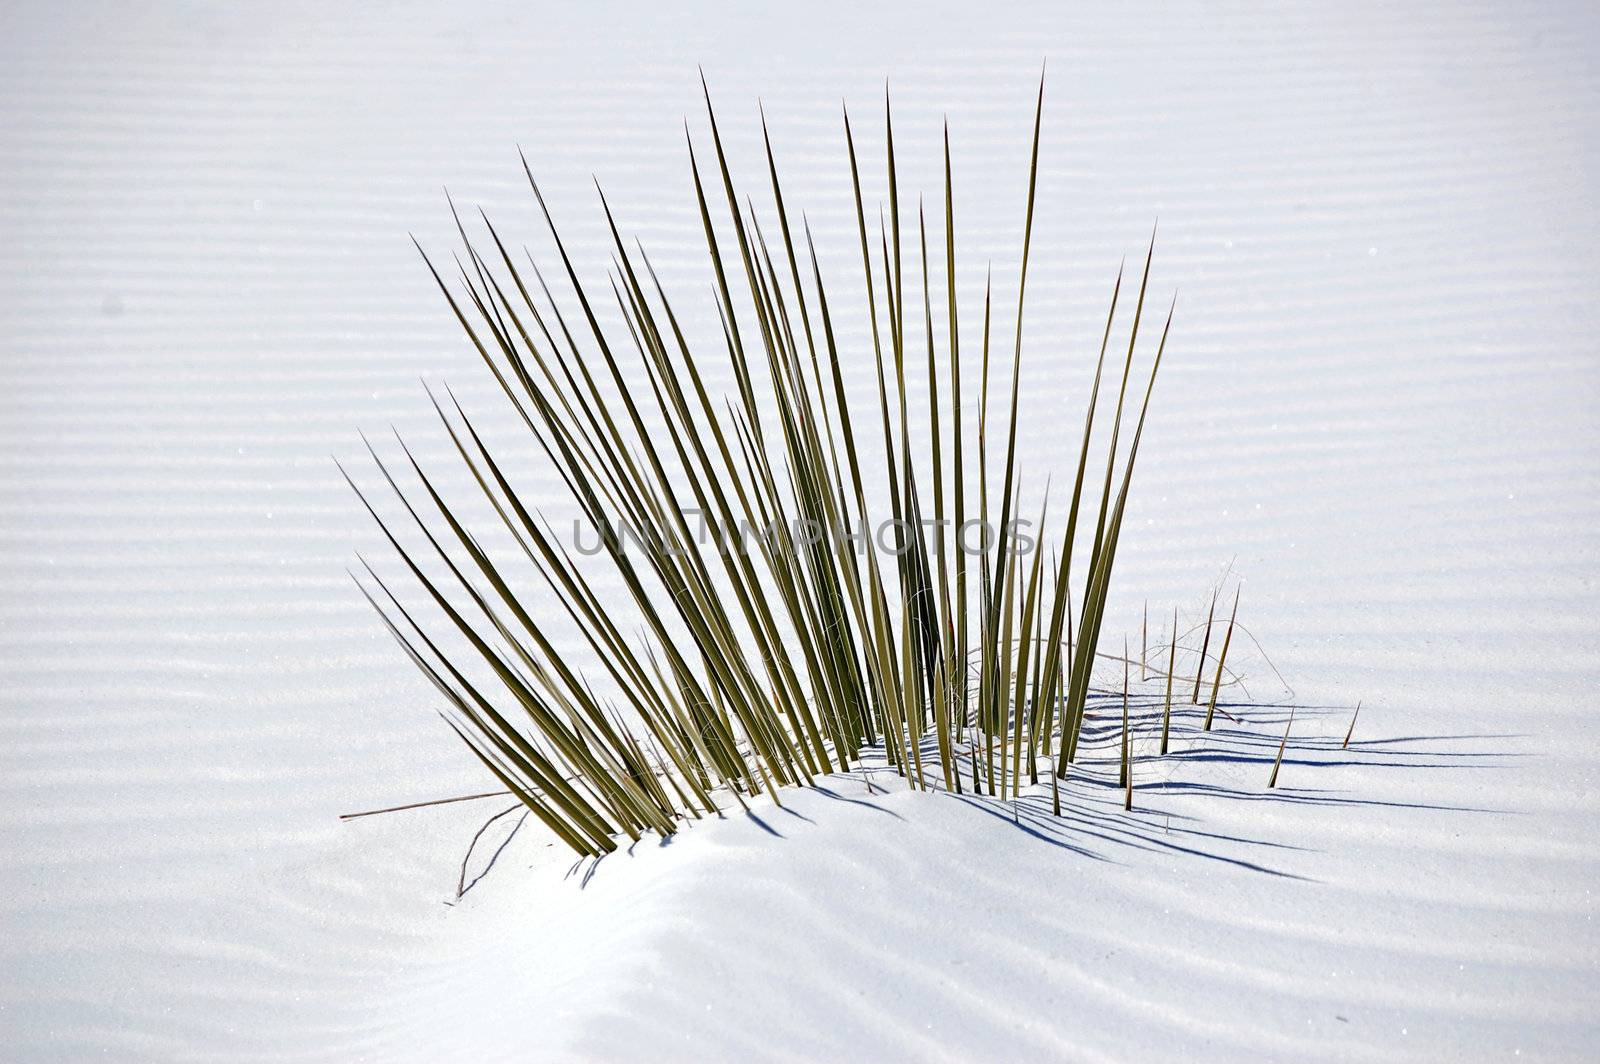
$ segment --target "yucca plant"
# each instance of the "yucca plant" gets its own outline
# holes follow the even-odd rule
[[[504,530],[605,670],[593,679],[573,669],[558,651],[549,604],[535,609],[407,449],[412,489],[372,452],[414,529],[400,528],[363,497],[427,605],[409,607],[370,566],[361,585],[394,637],[445,697],[449,724],[496,778],[577,853],[593,855],[760,795],[850,769],[870,748],[916,787],[1014,797],[1044,769],[1059,813],[1058,779],[1077,756],[1132,474],[1173,314],[1169,308],[1151,354],[1140,345],[1154,239],[1138,279],[1126,351],[1112,353],[1117,396],[1102,460],[1091,445],[1114,322],[1127,303],[1120,269],[1111,294],[1065,509],[1048,566],[1043,548],[1024,551],[1017,445],[1024,322],[1044,100],[1041,80],[1029,161],[1014,323],[993,322],[993,278],[986,282],[976,343],[958,318],[955,198],[945,126],[941,255],[929,256],[929,226],[920,208],[909,240],[895,161],[892,115],[885,99],[887,211],[870,227],[849,113],[843,125],[865,287],[848,300],[825,282],[809,225],[788,209],[765,125],[767,224],[735,189],[708,91],[711,161],[690,142],[688,159],[721,322],[720,350],[693,344],[647,254],[623,238],[601,193],[615,267],[604,285],[580,278],[525,158],[521,163],[557,250],[554,275],[511,252],[486,214],[476,239],[456,215],[462,245],[450,277],[422,252],[446,303],[597,539],[598,555],[581,564],[530,498],[454,396],[430,395],[459,457]],[[1010,395],[991,412],[990,357],[1010,346]],[[846,312],[867,319],[871,349],[842,349],[835,325]],[[872,360],[877,395],[849,396],[841,366]],[[913,433],[907,382],[927,373],[927,434]],[[711,395],[707,365],[726,358],[736,388],[731,400]],[[961,368],[975,346],[982,361],[975,417]],[[598,586],[593,565],[607,566],[627,597],[618,603]],[[974,520],[997,538],[980,554],[967,549]],[[641,363],[647,388],[625,380],[624,363]],[[1135,380],[1138,350],[1147,351],[1149,376]],[[886,518],[894,537],[840,533],[881,528]],[[1121,769],[1131,797],[1125,724]],[[937,273],[947,298],[933,306]],[[623,631],[636,612],[644,631]],[[884,467],[867,468],[879,444]]]

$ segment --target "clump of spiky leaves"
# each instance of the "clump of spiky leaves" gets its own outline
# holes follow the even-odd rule
[[[608,287],[626,329],[602,324],[601,290],[580,280],[531,172],[527,176],[555,242],[562,301],[533,260],[519,264],[486,216],[478,245],[456,221],[464,247],[454,283],[427,263],[456,318],[592,528],[627,602],[610,602],[525,497],[454,398],[434,404],[474,482],[607,671],[605,698],[556,651],[545,614],[518,598],[508,577],[406,451],[438,531],[383,470],[427,546],[415,550],[370,506],[395,550],[453,634],[438,637],[372,572],[368,596],[400,643],[450,703],[449,723],[496,777],[574,850],[589,855],[717,810],[719,796],[766,793],[850,767],[872,745],[915,787],[961,790],[964,759],[975,791],[1014,797],[1044,762],[1053,789],[1076,755],[1137,452],[1172,316],[1168,310],[1127,443],[1122,440],[1150,269],[1145,256],[1101,475],[1091,469],[1097,400],[1123,283],[1119,272],[1099,348],[1065,520],[1048,566],[1019,550],[1018,401],[1044,90],[1041,82],[1029,163],[1015,323],[1010,327],[1011,382],[996,480],[991,480],[990,380],[992,280],[986,284],[981,335],[982,382],[976,424],[963,400],[949,132],[944,137],[944,322],[934,325],[927,222],[918,209],[918,261],[906,262],[891,116],[885,103],[888,220],[869,232],[854,134],[843,121],[865,286],[855,307],[869,320],[872,351],[841,352],[834,323],[844,306],[825,285],[808,224],[794,228],[763,123],[775,242],[735,191],[714,114],[710,124],[715,166],[707,171],[690,140],[689,159],[724,338],[738,396],[720,405],[709,395],[703,363],[643,249],[625,243],[601,195],[615,266]],[[927,436],[912,435],[907,397],[920,316],[930,404]],[[876,368],[876,401],[853,406],[840,363],[871,357]],[[795,529],[869,529],[892,517],[900,539],[891,552],[840,535],[797,535]],[[946,529],[974,519],[997,530],[998,543],[981,556],[960,549]],[[880,432],[889,511],[879,514],[868,501],[880,495],[857,444]],[[623,356],[641,360],[649,391],[640,395],[623,379]],[[924,307],[908,311],[906,271],[920,271]],[[639,639],[622,632],[624,610],[644,619]],[[690,507],[705,520],[710,543],[688,526]],[[931,485],[921,483],[914,456],[931,458]],[[977,492],[966,475],[975,429]],[[1074,552],[1088,554],[1087,572],[1073,580]],[[923,527],[931,493],[933,534],[905,533]],[[746,528],[768,529],[744,550]],[[725,209],[729,242],[713,218]]]

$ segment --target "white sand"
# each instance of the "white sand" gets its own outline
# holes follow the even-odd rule
[[[1323,12],[1186,8],[1132,17],[1101,10],[857,12],[810,5],[764,19],[732,9],[535,15],[519,4],[345,16],[310,5],[240,9],[11,6],[0,19],[0,1018],[3,1060],[481,1059],[1035,1055],[1073,1059],[1591,1059],[1600,1040],[1596,692],[1600,362],[1596,349],[1597,22],[1593,10],[1475,5],[1417,17],[1341,4]],[[434,695],[387,641],[342,573],[356,549],[385,556],[326,456],[360,454],[354,431],[398,424],[433,459],[446,457],[415,378],[447,379],[494,425],[495,401],[405,241],[449,242],[441,183],[531,241],[539,234],[514,159],[526,147],[586,267],[605,267],[587,176],[593,171],[690,304],[705,288],[678,123],[698,117],[694,63],[706,64],[741,175],[759,192],[753,101],[764,99],[794,205],[807,207],[843,289],[852,248],[836,101],[848,96],[874,149],[881,76],[892,75],[907,181],[935,191],[939,118],[953,124],[969,306],[988,260],[1012,284],[1033,82],[1043,55],[1052,71],[1028,332],[1033,369],[1024,420],[1029,477],[1064,466],[1112,273],[1162,219],[1154,287],[1182,298],[1119,564],[1108,632],[1136,631],[1141,602],[1194,619],[1225,568],[1245,581],[1243,616],[1306,706],[1366,705],[1348,757],[1317,749],[1347,718],[1310,712],[1275,801],[1264,798],[1263,751],[1232,735],[1203,744],[1127,817],[1089,777],[1073,784],[1068,821],[1019,827],[951,797],[794,794],[786,812],[704,826],[566,880],[567,860],[528,831],[462,906],[448,907],[463,846],[493,803],[338,824],[337,813],[483,788],[482,775],[433,715]]]

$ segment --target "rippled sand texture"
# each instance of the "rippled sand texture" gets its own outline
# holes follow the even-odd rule
[[[1071,1058],[1590,1059],[1600,1038],[1593,886],[1600,872],[1596,791],[1597,557],[1597,23],[1592,7],[1460,5],[1418,16],[1360,6],[1114,10],[1112,4],[876,10],[808,4],[760,14],[730,5],[579,8],[470,4],[343,13],[334,5],[10,5],[0,17],[0,1058],[448,1060],[474,1047],[521,1059],[662,1052],[681,1059],[1006,1053]],[[807,209],[838,290],[857,285],[838,99],[852,101],[867,154],[881,151],[881,78],[891,77],[905,182],[937,195],[939,121],[948,114],[956,152],[965,321],[976,323],[985,264],[1000,278],[997,321],[1012,301],[1034,80],[1048,57],[1049,83],[1028,323],[1023,458],[1032,487],[1067,465],[1110,279],[1161,218],[1153,291],[1181,299],[1121,552],[1107,632],[1136,631],[1142,601],[1196,623],[1225,569],[1246,581],[1241,614],[1306,706],[1365,706],[1350,756],[1324,750],[1346,718],[1312,715],[1269,803],[1259,742],[1236,734],[1171,778],[1215,787],[1151,789],[1128,818],[1088,774],[1074,785],[1076,820],[1016,824],[950,798],[810,794],[754,822],[717,824],[579,876],[530,831],[462,906],[447,907],[466,840],[489,809],[466,806],[338,824],[337,813],[484,788],[481,772],[432,714],[436,698],[387,640],[343,574],[357,550],[388,558],[329,461],[395,422],[427,461],[448,458],[416,378],[449,381],[500,440],[518,439],[405,238],[443,250],[452,236],[440,186],[544,250],[515,156],[524,146],[585,269],[606,269],[590,173],[653,254],[697,338],[717,337],[682,145],[682,117],[704,132],[695,63],[705,64],[738,173],[759,192],[757,98],[764,102],[792,204]],[[855,384],[870,388],[863,320],[840,324]],[[529,457],[525,490],[555,491]]]

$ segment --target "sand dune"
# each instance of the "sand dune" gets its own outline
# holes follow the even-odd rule
[[[1134,16],[1086,6],[990,9],[546,12],[474,2],[447,11],[340,12],[309,6],[12,8],[0,52],[0,670],[0,1056],[10,1060],[462,1059],[824,1057],[875,1052],[892,1059],[1022,1051],[1049,1058],[1588,1059],[1599,1041],[1593,887],[1600,864],[1590,699],[1600,676],[1596,270],[1596,16],[1557,5],[1470,5],[1413,17],[1382,8],[1180,8]],[[1027,338],[1035,371],[1022,426],[1029,470],[1064,466],[1111,277],[1161,223],[1153,287],[1182,295],[1117,574],[1108,630],[1136,632],[1143,601],[1197,622],[1222,574],[1245,581],[1243,621],[1307,710],[1278,795],[1263,793],[1274,710],[1162,776],[1126,817],[1089,775],[1075,783],[1067,822],[935,795],[870,795],[855,780],[652,846],[574,875],[546,839],[524,831],[462,904],[448,907],[465,843],[491,808],[460,806],[339,824],[338,813],[483,789],[482,773],[433,715],[434,694],[399,656],[344,576],[357,548],[378,559],[382,546],[328,461],[394,422],[434,461],[446,456],[416,377],[449,381],[495,432],[513,429],[410,250],[407,232],[440,249],[452,238],[440,185],[532,242],[539,234],[515,157],[525,147],[585,267],[605,269],[591,172],[676,287],[705,291],[681,137],[684,114],[701,129],[695,63],[705,64],[737,165],[759,176],[754,102],[763,100],[793,202],[809,210],[828,269],[846,270],[852,249],[837,100],[849,97],[873,146],[883,76],[892,78],[904,172],[933,192],[941,118],[954,134],[967,294],[1014,269],[1033,84],[1045,56],[1051,72]],[[1357,700],[1366,705],[1351,755],[1321,750]],[[1290,700],[1258,657],[1252,694]],[[709,302],[686,327],[713,336]]]
[[[1158,1050],[1205,1059],[1420,1059],[1529,1056],[1582,1058],[1593,1037],[1592,1013],[1574,991],[1593,961],[1585,943],[1523,938],[1538,922],[1580,919],[1572,905],[1527,889],[1568,875],[1588,855],[1496,840],[1521,868],[1490,867],[1467,836],[1505,814],[1482,806],[1481,777],[1501,759],[1490,738],[1375,741],[1338,754],[1342,730],[1298,748],[1281,794],[1261,787],[1270,753],[1229,727],[1193,749],[1236,759],[1239,785],[1217,784],[1213,765],[1185,761],[1172,778],[1139,791],[1136,812],[1123,814],[1113,765],[1093,765],[1068,788],[1066,817],[1052,817],[1046,793],[1025,797],[1018,807],[969,796],[870,793],[859,779],[842,780],[752,815],[694,830],[559,878],[548,868],[467,898],[457,956],[407,993],[416,1017],[380,1049],[511,1058],[535,1044],[556,1055],[619,1060],[645,1046],[665,1059],[916,1059],[985,1056],[1125,1060]],[[504,1016],[540,1016],[538,1042]],[[538,861],[536,845],[506,855]],[[440,1001],[457,1023],[439,1027]]]

